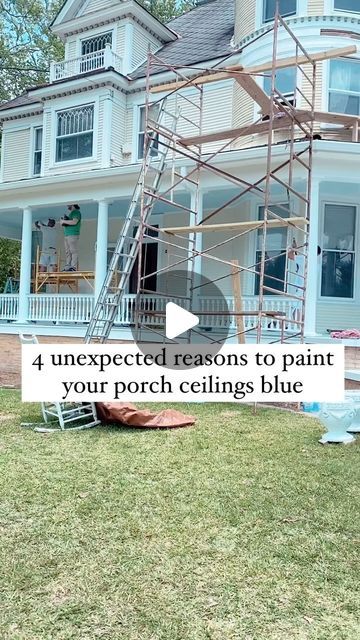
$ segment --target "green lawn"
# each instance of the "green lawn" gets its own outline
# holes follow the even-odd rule
[[[18,392],[0,391],[0,640],[263,640],[358,640],[360,636],[359,597],[360,516],[359,503],[360,479],[359,445],[323,447],[317,443],[321,430],[316,420],[263,408],[255,417],[250,408],[233,405],[185,405],[185,411],[194,411],[198,420],[195,428],[164,432],[103,428],[77,433],[43,435],[19,429],[19,421],[39,419],[38,405],[20,405]]]

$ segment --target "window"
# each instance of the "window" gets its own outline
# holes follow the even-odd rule
[[[38,127],[34,129],[34,147],[33,170],[33,176],[37,176],[41,174],[42,160],[42,149],[43,131],[43,127]]]
[[[296,14],[297,10],[297,0],[280,0],[280,11],[281,15],[285,17]],[[274,18],[276,5],[276,0],[264,0],[264,22],[272,20]]]
[[[360,61],[339,59],[330,61],[329,101],[329,111],[332,112],[354,115],[360,115]]]
[[[356,206],[330,204],[325,206],[323,238],[322,265],[321,295],[327,297],[348,298],[352,298],[354,289],[355,245]]]
[[[145,120],[146,108],[144,105],[139,108],[139,120],[138,137],[137,156],[138,160],[143,159],[144,155],[145,131],[146,124]],[[158,141],[159,137],[158,134],[155,134],[151,143],[151,154],[154,158],[158,155]],[[150,116],[154,121],[158,120],[160,106],[157,104],[150,107]]]
[[[360,13],[359,0],[334,0],[334,9],[345,11],[355,12]]]
[[[104,50],[107,44],[112,45],[112,32],[107,32],[81,41],[81,55],[85,55]]]
[[[296,78],[297,74],[296,67],[287,67],[289,68],[279,69],[276,74],[275,87],[291,104],[295,104]],[[264,76],[264,90],[267,95],[271,95],[271,84],[272,80],[271,76]]]
[[[286,226],[267,230],[266,243],[267,241],[265,269],[264,286],[283,292],[285,284],[287,237],[288,231]],[[259,230],[257,236],[256,265],[256,270],[260,270],[262,253],[262,245],[263,231]],[[288,204],[281,204],[280,206],[272,205],[268,208],[283,219],[289,217]],[[256,275],[255,282],[255,295],[259,294],[260,275]],[[258,220],[263,220],[265,206],[259,206]],[[265,295],[274,295],[273,293],[265,291]],[[269,219],[274,219],[270,214]]]
[[[93,153],[93,138],[94,116],[94,105],[87,105],[57,113],[56,161],[61,162],[78,159],[92,157]]]

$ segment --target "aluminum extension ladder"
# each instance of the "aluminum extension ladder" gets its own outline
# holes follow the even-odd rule
[[[21,423],[22,427],[32,428],[35,432],[49,433],[59,431],[77,431],[95,427],[101,423],[97,416],[95,403],[47,402],[40,402],[44,423]],[[20,333],[20,338],[21,344],[38,344],[38,338],[34,335],[28,336]]]
[[[142,233],[140,216],[136,217],[143,197],[143,214],[142,221],[146,224],[150,218],[155,202],[154,196],[158,190],[160,183],[165,171],[168,152],[172,149],[172,140],[175,140],[177,120],[179,116],[166,110],[166,99],[159,112],[155,125],[159,124],[165,113],[173,119],[172,135],[168,135],[168,143],[160,145],[163,150],[159,150],[159,133],[153,133],[145,153],[143,164],[122,229],[109,265],[108,271],[97,301],[84,339],[85,343],[104,343],[108,338],[113,326],[137,257],[139,253]],[[154,171],[155,175],[150,185],[146,185],[146,179],[150,171]],[[156,155],[152,152],[156,149]],[[130,247],[127,251],[128,244]]]

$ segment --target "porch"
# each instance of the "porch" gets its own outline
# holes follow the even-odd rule
[[[103,177],[74,175],[65,195],[61,178],[42,189],[42,178],[33,186],[22,185],[6,195],[9,205],[2,204],[0,212],[0,235],[21,240],[20,293],[0,293],[0,333],[16,333],[36,326],[36,332],[45,335],[83,336],[106,274],[109,255],[121,230],[137,174],[135,165],[131,172],[124,168],[112,170],[105,185]],[[360,250],[359,214],[360,188],[354,176],[354,163],[349,169],[347,178],[336,178],[334,173],[338,164],[326,153],[327,164],[320,170],[319,162],[312,186],[312,206],[309,245],[309,270],[306,294],[305,335],[308,340],[329,340],[328,329],[360,328],[360,287],[358,257]],[[80,240],[80,269],[94,271],[94,289],[84,283],[78,292],[62,291],[58,294],[49,289],[36,294],[31,290],[33,238],[33,222],[51,217],[59,219],[69,202],[79,202],[83,216],[83,225]],[[245,330],[251,330],[257,321],[250,313],[257,309],[257,280],[251,266],[257,263],[258,239],[256,233],[234,237],[226,231],[216,233],[218,248],[214,252],[215,259],[211,261],[199,256],[195,269],[211,280],[221,282],[221,290],[228,302],[230,310],[234,308],[232,282],[221,262],[235,259],[250,267],[241,279],[243,309],[250,312],[244,318]],[[152,225],[165,228],[189,224],[187,214],[181,211],[181,204],[191,205],[191,194],[179,190],[176,194],[177,206],[164,202],[153,212]],[[261,219],[263,202],[261,198],[249,195],[238,205],[229,206],[221,211],[221,222],[228,223]],[[204,217],[222,203],[231,199],[239,191],[226,188],[220,180],[219,185],[202,184],[200,208]],[[117,312],[114,336],[131,340],[131,326],[134,322],[134,291],[129,287]],[[265,295],[265,310],[282,312],[287,319],[294,317],[294,302],[279,289],[279,295]],[[275,229],[269,236],[269,251],[273,256],[276,269],[283,269],[281,256],[292,239]],[[158,295],[156,279],[152,285],[153,294],[144,297],[144,304],[150,310],[163,311],[169,298]],[[153,255],[157,266],[151,270],[160,270],[174,258],[160,243]],[[202,316],[202,326],[209,331],[221,331],[221,320],[217,315]],[[280,331],[279,321],[266,319],[264,328],[270,339]],[[200,253],[214,242],[210,234],[198,234],[198,249]],[[202,296],[201,301],[203,313],[216,311],[217,300]],[[246,179],[254,181],[260,170],[255,164],[247,167]],[[274,191],[274,200],[284,207],[288,196],[280,189]],[[291,203],[296,216],[304,214],[300,204]],[[160,325],[162,319],[152,316],[147,324]],[[293,334],[297,329],[289,322],[284,330]],[[31,204],[19,208],[19,195],[22,188],[22,200]],[[184,293],[175,286],[171,300]],[[62,233],[59,229],[58,247],[62,246]],[[322,255],[318,255],[318,246],[322,249]],[[328,175],[320,180],[319,175]]]

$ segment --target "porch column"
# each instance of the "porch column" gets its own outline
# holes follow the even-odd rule
[[[23,210],[22,233],[21,254],[20,279],[19,290],[19,297],[18,318],[17,322],[22,323],[26,323],[28,319],[28,297],[30,293],[31,281],[31,262],[32,240],[32,211],[30,207],[25,207]]]
[[[107,259],[108,237],[108,214],[109,204],[107,200],[98,201],[97,235],[95,263],[95,282],[94,291],[95,301],[97,300],[106,276],[107,270]]]
[[[313,179],[311,192],[310,226],[308,240],[308,268],[306,288],[305,317],[305,323],[304,330],[305,336],[316,336],[316,319],[318,288],[318,276],[319,264],[317,251],[319,243],[319,189],[320,185],[319,180]]]

